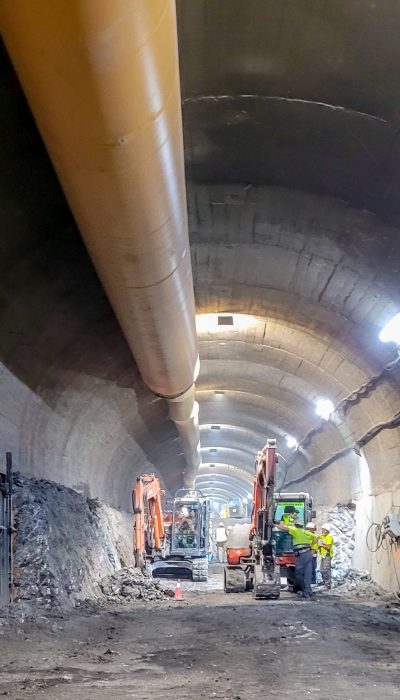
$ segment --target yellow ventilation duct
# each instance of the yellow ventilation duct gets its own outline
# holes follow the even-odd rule
[[[153,392],[167,398],[184,395],[185,416],[179,415],[188,449],[189,471],[194,467],[192,453],[199,436],[192,418],[194,405],[187,401],[198,367],[194,298],[187,225],[175,5],[173,0],[2,0],[0,7],[1,29],[5,43],[83,238],[145,382]]]

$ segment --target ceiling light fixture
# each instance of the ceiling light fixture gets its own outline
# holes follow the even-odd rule
[[[218,315],[218,326],[233,326],[234,324],[233,315]]]
[[[398,313],[383,327],[379,335],[379,339],[383,342],[391,342],[395,343],[400,347],[400,313]]]
[[[316,406],[315,411],[318,416],[325,420],[329,420],[330,417],[334,410],[334,406],[332,402],[328,399],[318,399]]]
[[[205,333],[228,333],[232,331],[238,331],[247,329],[249,327],[258,325],[258,318],[250,315],[230,313],[211,313],[209,314],[198,314],[196,317],[196,326],[198,334]]]
[[[296,449],[298,446],[298,444],[297,439],[290,435],[287,435],[286,438],[286,442],[287,446],[290,450],[292,448]]]

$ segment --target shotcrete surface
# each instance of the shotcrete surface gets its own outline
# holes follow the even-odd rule
[[[147,602],[137,601],[123,605],[85,606],[61,616],[48,616],[1,626],[2,667],[0,671],[0,693],[16,700],[29,698],[104,700],[175,698],[219,698],[223,700],[252,700],[256,698],[313,697],[323,700],[366,700],[378,697],[397,699],[400,679],[398,660],[400,652],[400,610],[394,601],[374,594],[361,602],[353,597],[321,594],[313,601],[301,601],[285,592],[279,601],[255,601],[250,594],[227,595],[217,586],[222,567],[213,568],[210,586],[199,589],[184,581],[184,600],[180,602],[170,599]]]

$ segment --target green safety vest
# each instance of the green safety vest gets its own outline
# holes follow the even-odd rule
[[[332,559],[334,550],[333,543],[333,538],[330,534],[324,535],[326,536],[321,535],[320,534],[319,539],[326,543],[326,548],[324,547],[319,546],[319,552],[322,559],[324,559],[328,554]]]
[[[308,531],[304,529],[288,526],[288,530],[290,534],[293,538],[295,545],[307,545],[311,546],[316,536],[312,534]]]

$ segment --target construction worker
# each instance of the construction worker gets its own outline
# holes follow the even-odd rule
[[[220,563],[225,563],[225,553],[227,538],[227,533],[223,522],[220,522],[216,530],[217,557]]]
[[[287,525],[277,522],[274,523],[279,529],[287,531],[292,536],[294,544],[293,548],[295,555],[295,577],[296,585],[303,598],[311,598],[315,596],[311,588],[312,572],[312,566],[313,556],[311,548],[312,544],[318,541],[317,536],[307,529],[303,529],[300,525],[292,526]]]
[[[319,544],[317,539],[311,546],[311,550],[313,555],[312,566],[312,578],[311,583],[315,585],[316,583],[317,559]],[[313,534],[316,535],[316,526],[314,522],[310,522],[306,524],[306,529]]]
[[[325,587],[329,590],[331,589],[331,564],[333,556],[333,538],[330,533],[331,528],[329,523],[322,524],[321,533],[318,539],[318,550],[321,558],[320,565],[320,570]]]
[[[286,506],[283,515],[281,519],[281,522],[286,525],[295,525],[297,522],[299,512],[293,507],[295,506]]]

